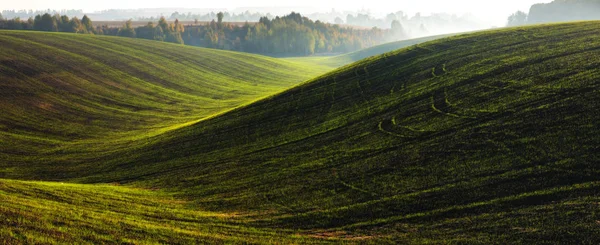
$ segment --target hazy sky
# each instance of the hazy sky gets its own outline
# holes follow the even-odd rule
[[[173,7],[182,8],[220,8],[232,10],[241,7],[311,7],[324,12],[333,8],[337,10],[354,10],[365,9],[369,10],[374,14],[382,14],[401,10],[412,14],[418,12],[425,14],[433,12],[443,12],[460,14],[473,13],[478,17],[493,22],[503,23],[508,15],[517,10],[527,11],[533,3],[550,2],[550,0],[455,0],[451,1],[445,0],[364,0],[360,1],[342,0],[304,0],[300,1],[274,0],[220,0],[216,1],[204,0],[180,0],[176,1],[154,0],[96,0],[92,1],[72,0],[41,0],[3,1],[0,6],[3,10],[10,9],[83,9],[86,13],[105,9],[142,8],[169,8]]]

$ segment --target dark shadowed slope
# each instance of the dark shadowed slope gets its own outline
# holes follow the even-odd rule
[[[46,163],[23,166],[6,162],[3,175],[12,178],[55,179],[85,183],[119,183],[131,187],[156,188],[186,203],[173,209],[208,210],[221,214],[242,213],[230,219],[241,229],[279,231],[288,238],[322,239],[328,237],[352,242],[439,243],[597,243],[600,236],[598,209],[599,167],[598,107],[600,103],[600,32],[598,21],[497,30],[446,38],[364,60],[284,92],[220,116],[150,138],[139,144],[119,149],[107,157],[83,161],[68,159],[70,153],[48,153]],[[180,217],[166,214],[158,219],[178,224]],[[23,207],[16,204],[4,213]],[[127,228],[145,230],[142,225]]]

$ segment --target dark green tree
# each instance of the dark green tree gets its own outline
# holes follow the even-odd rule
[[[163,32],[168,32],[169,30],[169,25],[165,18],[163,17],[161,17],[158,22],[158,26],[160,26],[162,28]]]
[[[67,31],[67,32],[78,33],[87,33],[87,31],[84,27],[81,22],[77,17],[73,17],[69,22],[69,27]]]
[[[56,22],[55,19],[49,14],[47,13],[43,15],[38,15],[35,17],[34,28],[35,30],[44,31],[54,32],[58,31],[58,27]]]
[[[91,19],[86,15],[85,14],[81,20],[81,24],[82,24],[84,29],[85,29],[87,33],[95,33],[95,30]]]
[[[154,31],[155,27],[153,23],[152,22],[148,22],[145,26],[143,26],[135,28],[136,34],[138,38],[140,38],[152,40],[154,39]]]
[[[117,36],[136,38],[136,33],[134,28],[132,26],[132,20],[128,20],[121,29],[119,29]]]
[[[20,18],[18,17],[13,18],[15,19],[5,21],[6,23],[6,27],[7,29],[18,30],[22,30],[23,28],[23,24]],[[3,19],[2,21],[4,21]]]
[[[270,19],[269,18],[265,16],[266,17],[262,17],[259,19],[259,23],[260,23],[267,27],[267,28],[271,28],[271,23],[272,23]]]
[[[72,32],[70,31],[71,27],[70,22],[71,21],[67,15],[64,15],[60,17],[60,21],[61,19],[59,26],[59,30],[61,31],[68,32]]]
[[[185,30],[184,26],[180,23],[178,19],[176,19],[174,23],[173,31],[181,33],[183,33]]]
[[[168,42],[174,43],[183,44],[184,42],[181,36],[181,33],[179,32],[168,32],[166,35],[165,41]]]
[[[219,25],[220,24],[223,22],[224,14],[223,12],[219,12],[217,15]]]
[[[62,19],[60,15],[61,14],[56,14],[52,16],[53,19],[57,26],[58,31],[64,31],[62,27],[64,26],[63,21],[62,23]],[[68,25],[68,22],[67,23]]]
[[[154,29],[153,40],[162,41],[166,40],[165,39],[165,35],[163,29],[160,25],[157,25]]]

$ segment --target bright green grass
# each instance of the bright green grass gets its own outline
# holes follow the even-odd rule
[[[171,194],[158,190],[144,190],[105,184],[99,185],[87,185],[52,182],[31,182],[7,180],[0,180],[0,199],[3,203],[0,207],[0,243],[5,244],[27,243],[36,244],[58,243],[121,244],[125,243],[164,244],[225,243],[289,244],[335,242],[334,238],[317,240],[314,234],[299,231],[253,227],[244,224],[254,219],[257,214],[249,213],[221,213],[204,211],[190,207],[189,202],[174,198]]]
[[[59,152],[24,151],[31,156],[20,158],[19,162],[3,161],[3,177],[18,179],[54,180],[91,184],[118,183],[128,190],[140,188],[161,190],[147,195],[163,195],[186,203],[186,209],[199,210],[208,214],[251,214],[252,218],[239,220],[239,230],[254,229],[277,232],[281,242],[307,236],[324,243],[323,237],[333,237],[345,242],[404,243],[533,244],[537,243],[596,244],[600,242],[599,186],[600,139],[596,125],[600,118],[600,35],[599,22],[582,22],[495,30],[446,38],[366,59],[277,94],[219,116],[145,139],[143,144],[133,144],[90,156],[84,149],[66,147]],[[40,235],[49,239],[61,239],[55,234]],[[268,243],[267,237],[257,237],[255,241]],[[38,199],[28,200],[22,197],[23,206]],[[154,234],[143,238],[158,241]],[[45,184],[19,181],[15,184]],[[49,188],[41,193],[52,193],[55,188]],[[29,239],[15,235],[10,239]],[[18,210],[19,204],[7,211]],[[153,221],[144,219],[139,224]]]
[[[376,46],[345,54],[335,56],[317,57],[300,57],[286,58],[286,60],[302,63],[309,65],[318,65],[322,67],[336,68],[353,63],[366,58],[374,56],[415,45],[426,42],[451,36],[457,34],[449,34],[445,35],[440,35],[406,40],[393,42],[388,43]]]
[[[0,142],[3,146],[0,150],[1,165],[7,162],[17,163],[26,158],[44,162],[42,155],[50,155],[51,160],[65,150],[88,154],[80,157],[97,158],[97,154],[127,146],[151,137],[198,121],[283,90],[324,72],[328,69],[260,56],[175,45],[135,39],[54,33],[0,31],[0,111]],[[31,152],[41,153],[32,157]]]

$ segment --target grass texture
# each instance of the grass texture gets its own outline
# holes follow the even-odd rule
[[[600,29],[597,22],[580,22],[502,29],[442,38],[359,61],[257,101],[237,107],[217,117],[181,115],[183,106],[157,102],[155,106],[173,109],[125,112],[123,122],[107,120],[102,125],[154,125],[126,121],[159,115],[186,119],[165,121],[160,131],[140,136],[136,131],[146,132],[145,127],[114,131],[128,136],[129,144],[123,143],[108,130],[95,130],[92,125],[65,127],[57,115],[55,125],[91,136],[71,143],[71,134],[51,136],[56,130],[31,130],[55,124],[24,118],[32,114],[25,108],[1,119],[14,121],[5,125],[17,140],[4,136],[0,172],[0,185],[0,194],[6,204],[0,209],[5,219],[0,232],[8,243],[25,241],[72,242],[192,243],[196,241],[243,243],[395,243],[544,244],[562,243],[595,244],[600,243],[599,190],[600,138],[597,134],[600,70]],[[270,77],[274,74],[297,74],[280,68],[263,72],[254,68],[240,76]],[[7,33],[0,40],[4,43],[35,40],[35,34]],[[276,60],[291,66],[317,71],[309,62]],[[106,98],[140,100],[142,95],[112,96]],[[14,131],[16,123],[29,123],[33,126]],[[206,90],[190,88],[190,96]],[[181,49],[177,46],[160,46],[150,50],[165,48]],[[67,39],[80,40],[78,36],[63,36]],[[219,52],[190,48],[197,52]],[[35,74],[23,74],[24,81]],[[0,49],[4,54],[16,49]],[[108,104],[95,101],[102,108]],[[156,84],[161,90],[169,86]],[[57,93],[46,91],[48,97]]]

